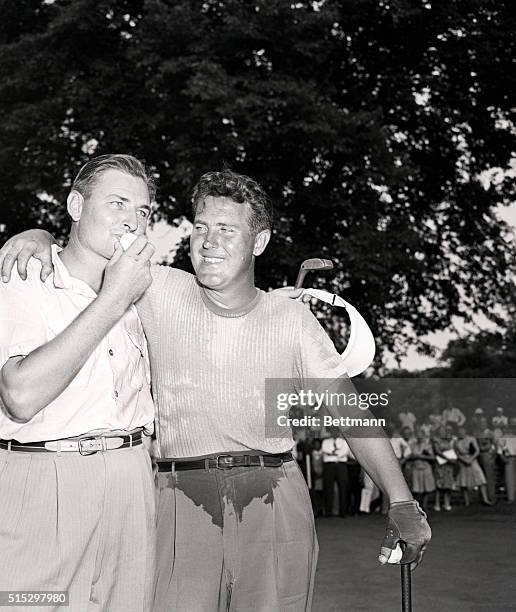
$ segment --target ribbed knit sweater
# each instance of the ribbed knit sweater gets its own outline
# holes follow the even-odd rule
[[[147,337],[151,366],[153,396],[156,408],[156,433],[161,457],[196,457],[210,454],[253,449],[274,453],[289,450],[293,445],[292,437],[279,427],[277,437],[265,436],[265,410],[274,415],[277,408],[269,403],[265,406],[265,385],[267,379],[287,378],[292,392],[304,378],[321,378],[343,366],[340,357],[331,341],[307,307],[291,299],[258,290],[254,300],[239,310],[220,308],[211,301],[193,275],[166,266],[154,266],[153,270],[154,282],[137,306]]]

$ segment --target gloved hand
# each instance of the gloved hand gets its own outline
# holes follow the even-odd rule
[[[412,571],[420,563],[427,544],[431,538],[431,529],[426,519],[426,514],[415,500],[410,501],[396,502],[390,505],[387,520],[386,532],[381,547],[379,562],[385,565],[399,542],[403,546],[403,555],[399,563],[410,563]]]

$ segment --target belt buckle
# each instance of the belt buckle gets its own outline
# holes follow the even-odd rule
[[[104,450],[104,443],[103,438],[91,437],[87,438],[82,438],[78,440],[78,445],[79,453],[84,456],[88,456],[96,453],[100,451]]]
[[[225,454],[217,456],[216,461],[216,467],[219,469],[230,469],[234,467],[234,457],[228,454]]]

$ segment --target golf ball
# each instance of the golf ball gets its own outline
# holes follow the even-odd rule
[[[397,544],[396,547],[391,554],[388,560],[389,565],[390,564],[394,564],[399,563],[403,555],[403,553],[401,548],[399,544]]]
[[[121,245],[124,250],[127,250],[131,244],[135,241],[137,237],[135,234],[130,233],[126,233],[120,237],[120,243]]]

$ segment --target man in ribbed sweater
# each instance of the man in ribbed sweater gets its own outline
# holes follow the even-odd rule
[[[153,283],[137,307],[148,339],[156,415],[156,428],[160,457],[158,461],[158,553],[154,610],[186,612],[223,610],[288,611],[310,610],[318,548],[308,489],[291,454],[292,437],[279,427],[266,435],[266,406],[265,389],[267,379],[289,379],[293,393],[305,379],[336,379],[347,392],[350,384],[334,346],[314,316],[299,302],[257,289],[254,283],[254,260],[264,252],[271,235],[271,203],[261,187],[250,178],[227,171],[204,174],[193,193],[194,224],[191,239],[191,256],[196,276],[168,267],[155,266]],[[390,444],[380,430],[372,429],[369,438],[359,437],[347,439],[354,455],[391,499],[388,529],[379,560],[386,562],[398,539],[408,542],[404,560],[418,562],[431,531],[405,483]]]
[[[227,170],[204,175],[193,192],[194,222],[190,246],[195,276],[172,268],[156,267],[153,284],[138,306],[150,349],[160,459],[158,477],[158,550],[155,610],[243,610],[310,610],[317,554],[317,543],[308,489],[291,454],[292,437],[265,435],[266,415],[265,380],[289,378],[294,392],[302,380],[342,377],[342,387],[349,392],[349,383],[334,345],[310,311],[300,303],[254,287],[254,260],[264,252],[271,235],[271,202],[257,182]],[[386,561],[397,537],[408,539],[407,560],[419,560],[422,547],[430,536],[429,527],[410,494],[384,432],[370,431],[371,438],[350,438],[349,443],[358,460],[388,495],[391,502],[391,519],[381,561]]]

